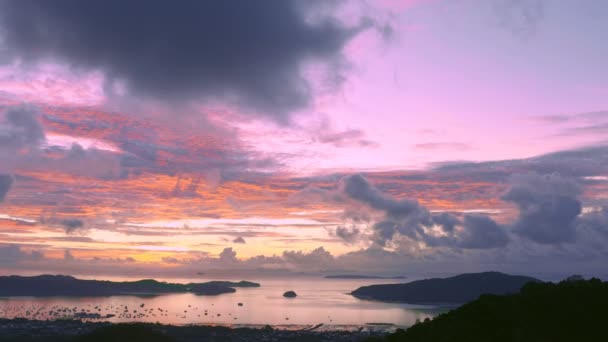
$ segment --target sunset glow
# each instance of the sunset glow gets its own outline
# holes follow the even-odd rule
[[[201,272],[213,274],[350,272],[380,275],[494,270],[521,272],[605,274],[608,252],[608,74],[606,37],[608,1],[573,1],[389,0],[284,6],[273,23],[230,30],[224,22],[210,23],[193,33],[182,32],[190,23],[152,32],[164,41],[176,43],[169,49],[133,30],[119,39],[107,39],[112,30],[48,8],[43,2],[4,2],[0,8],[0,236],[0,270],[7,274],[60,273],[82,275],[185,277]],[[115,23],[117,31],[129,22],[123,18]]]

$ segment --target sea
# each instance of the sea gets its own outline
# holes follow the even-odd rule
[[[216,325],[238,327],[252,327],[269,325],[274,327],[298,329],[317,326],[323,329],[359,329],[363,327],[395,328],[411,326],[418,320],[428,319],[451,308],[445,307],[381,302],[357,299],[348,293],[364,285],[406,282],[410,279],[330,279],[306,276],[251,278],[243,279],[260,283],[262,287],[252,288],[236,288],[237,292],[213,296],[202,296],[189,293],[146,296],[68,297],[0,297],[0,318],[57,319],[71,319],[76,312],[87,320],[98,320],[114,322],[146,322],[179,325]],[[237,281],[242,279],[207,279],[199,277],[191,279],[157,279],[164,281],[182,283],[224,280]],[[285,291],[296,291],[297,298],[283,298]]]

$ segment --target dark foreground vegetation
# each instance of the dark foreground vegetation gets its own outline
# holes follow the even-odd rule
[[[512,275],[496,272],[476,273],[463,274],[448,278],[437,278],[420,280],[401,284],[388,284],[364,286],[350,293],[357,298],[382,301],[412,303],[432,304],[465,303],[476,299],[483,294],[493,294],[500,295],[516,293],[528,282],[539,282],[539,280],[531,277]]]
[[[124,295],[154,295],[191,292],[200,295],[215,295],[235,292],[235,287],[259,287],[260,284],[244,281],[237,282],[217,281],[183,284],[161,282],[151,279],[126,282],[119,282],[92,280],[84,280],[62,275],[41,275],[32,277],[14,276],[0,276],[0,296],[101,296]]]
[[[382,339],[374,339],[369,341],[444,342],[459,341],[473,342],[478,341],[510,342],[529,341],[539,342],[570,341],[608,341],[608,283],[597,279],[589,280],[566,280],[558,284],[548,283],[528,283],[516,294],[503,296],[491,295],[483,295],[478,299],[449,312],[440,315],[431,320],[419,323],[406,330],[400,330]]]
[[[0,319],[0,341],[7,342],[102,342],[167,342],[171,341],[180,342],[226,341],[243,342],[266,341],[344,341],[355,342],[385,335],[382,331],[366,329],[362,329],[358,331],[314,331],[315,327],[299,330],[287,330],[275,329],[269,326],[262,328],[231,328],[219,326],[178,326],[144,323],[116,324],[104,322],[83,322],[76,320],[38,321],[23,319],[16,319],[10,320]]]

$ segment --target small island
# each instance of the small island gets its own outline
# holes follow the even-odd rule
[[[531,277],[512,275],[496,272],[484,272],[480,273],[463,274],[448,278],[437,278],[414,281],[409,283],[373,285],[361,287],[350,294],[360,299],[418,304],[459,304],[474,300],[483,294],[505,295],[518,292],[526,283],[540,281]]]
[[[283,294],[283,297],[288,298],[293,298],[297,297],[297,294],[293,291],[288,291]]]
[[[137,281],[119,282],[77,279],[71,276],[59,275],[42,275],[29,277],[19,276],[0,276],[0,296],[104,296],[127,295],[158,295],[174,293],[193,293],[199,295],[215,295],[236,292],[236,287],[259,287],[261,284],[245,281],[236,282],[222,281],[212,281],[204,283],[192,283],[184,284],[161,282],[151,279],[146,279]]]
[[[234,288],[212,283],[203,283],[201,284],[197,284],[191,287],[190,291],[197,295],[212,296],[228,293],[233,293],[237,291]]]

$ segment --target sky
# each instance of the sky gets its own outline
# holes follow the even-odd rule
[[[606,42],[608,3],[602,0],[505,0],[195,1],[167,2],[0,0],[0,274],[57,273],[90,276],[192,277],[201,273],[222,276],[313,274],[433,275],[492,270],[541,276],[580,274],[605,277],[608,254],[608,49]]]

